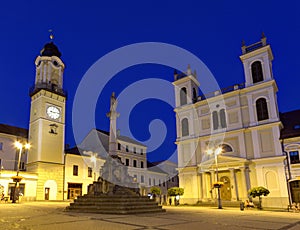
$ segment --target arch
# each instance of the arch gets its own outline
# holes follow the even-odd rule
[[[219,146],[222,148],[222,152],[225,153],[229,152],[233,152],[233,148],[229,145],[224,143]]]
[[[193,101],[194,103],[197,102],[197,93],[196,88],[193,88]]]
[[[184,87],[183,86],[180,90],[180,104],[181,106],[187,104],[187,89]]]
[[[226,128],[227,126],[226,122],[226,118],[225,109],[221,109],[220,112],[220,120],[221,126],[222,128]]]
[[[263,76],[262,65],[260,61],[256,61],[251,64],[251,70],[253,83],[255,83],[263,81]]]
[[[259,121],[269,119],[268,111],[267,100],[264,98],[260,98],[256,100],[256,106],[257,120]]]
[[[218,119],[218,115],[217,111],[213,111],[212,116],[213,124],[213,128],[214,130],[218,129],[219,123]]]
[[[189,134],[189,125],[188,120],[189,119],[186,118],[182,119],[181,123],[182,131],[182,136],[188,136]]]

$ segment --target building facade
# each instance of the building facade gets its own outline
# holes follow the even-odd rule
[[[276,94],[278,90],[276,82],[273,76],[272,67],[273,56],[271,48],[263,35],[260,41],[249,46],[243,45],[240,59],[244,68],[245,83],[232,86],[225,89],[216,91],[211,94],[198,96],[198,88],[201,83],[188,67],[188,72],[181,74],[174,73],[174,82],[175,90],[177,135],[179,183],[185,190],[182,203],[194,203],[208,201],[215,201],[217,197],[217,189],[214,189],[214,183],[220,181],[224,183],[220,192],[222,201],[238,201],[249,199],[248,194],[249,189],[256,186],[264,186],[270,190],[270,194],[263,198],[264,205],[272,207],[288,207],[288,194],[285,156],[280,141],[280,133],[283,126],[279,115]]]

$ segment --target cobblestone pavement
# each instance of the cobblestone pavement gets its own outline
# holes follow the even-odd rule
[[[141,230],[145,229],[166,230],[177,230],[181,229],[194,230],[203,229],[207,230],[214,229],[228,229],[232,230],[239,229],[269,229],[292,230],[300,229],[300,213],[286,212],[278,212],[251,210],[240,211],[239,209],[231,208],[226,208],[219,210],[215,208],[193,207],[165,207],[167,213],[155,214],[123,215],[109,215],[65,212],[64,208],[69,204],[65,202],[26,202],[18,204],[4,203],[0,203],[0,230],[18,229],[29,230],[74,230],[78,229],[83,230]]]

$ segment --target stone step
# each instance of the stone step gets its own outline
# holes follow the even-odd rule
[[[109,214],[131,214],[150,213],[161,213],[167,211],[164,209],[144,209],[130,209],[132,210],[126,209],[128,210],[120,209],[91,209],[88,207],[85,209],[70,209],[70,207],[68,207],[66,211],[76,212],[81,213],[90,213]]]
[[[74,203],[69,204],[72,205],[91,205],[95,206],[100,205],[145,205],[149,206],[150,205],[157,206],[158,204],[157,202],[141,201],[130,201],[132,202],[124,201],[118,201],[112,200],[110,201],[74,201]]]

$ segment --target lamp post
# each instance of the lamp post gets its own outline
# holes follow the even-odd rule
[[[18,161],[17,166],[17,173],[15,177],[12,177],[14,182],[15,182],[15,186],[12,199],[13,197],[12,203],[16,203],[17,196],[17,192],[18,182],[20,182],[22,179],[23,178],[19,176],[20,165],[21,155],[24,147],[24,149],[30,149],[30,144],[28,143],[22,144],[21,142],[17,141],[15,142],[15,146],[18,150],[19,149]]]
[[[221,200],[220,191],[221,184],[219,183],[218,166],[218,155],[222,152],[222,148],[221,147],[217,147],[215,150],[211,149],[208,149],[207,153],[211,155],[211,154],[215,154],[214,155],[216,167],[216,171],[217,187],[217,195],[218,205],[218,209],[222,209],[222,204]]]

